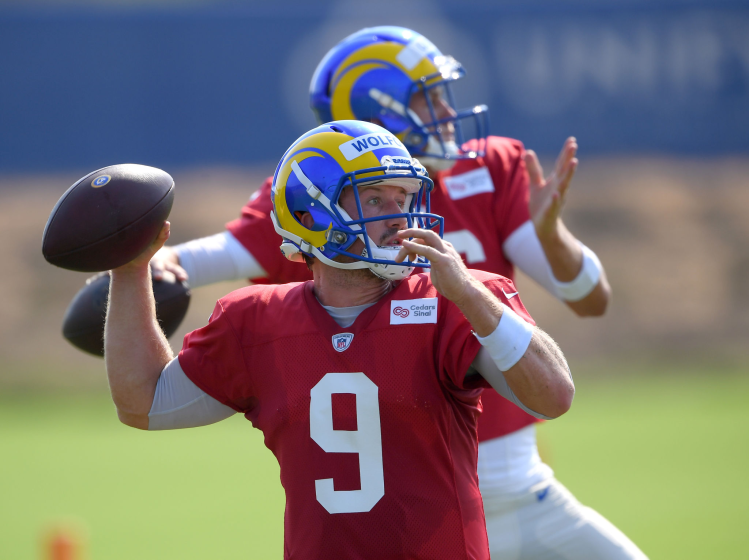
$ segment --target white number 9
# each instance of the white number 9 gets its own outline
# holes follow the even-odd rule
[[[361,490],[339,491],[334,490],[333,479],[319,479],[315,481],[316,496],[319,503],[331,514],[340,513],[369,512],[384,494],[384,482],[378,388],[364,373],[328,373],[311,389],[310,420],[310,432],[312,439],[327,453],[359,453]],[[357,431],[333,430],[332,393],[350,393],[356,394]]]

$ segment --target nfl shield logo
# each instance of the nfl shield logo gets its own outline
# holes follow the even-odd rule
[[[332,336],[332,342],[333,346],[336,351],[341,352],[345,351],[350,345],[354,337],[353,333],[342,333]]]

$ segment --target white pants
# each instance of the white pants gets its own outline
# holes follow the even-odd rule
[[[488,493],[483,498],[491,558],[503,560],[647,560],[647,558],[625,535],[599,514],[590,508],[584,506],[556,479],[552,478],[534,486],[531,490],[515,497],[510,497],[506,494]]]

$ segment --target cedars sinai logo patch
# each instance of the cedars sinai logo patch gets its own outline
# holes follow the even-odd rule
[[[437,324],[437,317],[438,297],[432,298],[423,298],[408,300],[391,300],[390,325],[405,324]]]

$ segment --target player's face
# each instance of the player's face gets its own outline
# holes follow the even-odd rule
[[[434,121],[427,102],[427,96],[428,94],[437,121],[441,120],[445,118],[455,117],[457,114],[445,98],[444,90],[440,87],[429,89],[426,94],[420,90],[412,95],[409,104],[409,108],[416,113],[420,120],[426,125]],[[440,133],[443,141],[454,141],[455,137],[455,131],[453,122],[448,122],[436,126],[436,131]],[[431,132],[435,132],[435,127],[428,127]]]
[[[371,218],[403,213],[408,205],[408,195],[402,187],[385,184],[359,186],[359,196],[363,214],[362,218]],[[396,234],[407,227],[407,221],[405,217],[394,217],[368,223],[365,225],[368,236],[379,246],[394,245],[401,245],[401,240],[396,238]],[[359,219],[356,203],[352,187],[345,187],[339,198],[339,205],[354,219]],[[364,249],[363,243],[359,239],[350,251],[359,252]]]

